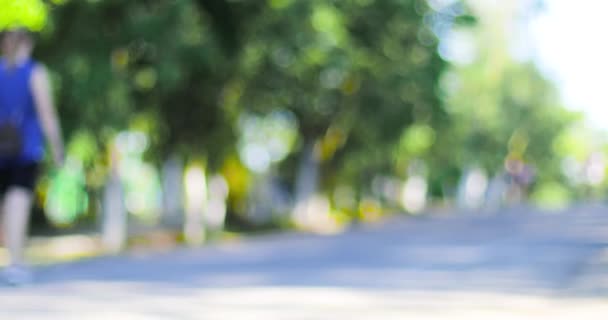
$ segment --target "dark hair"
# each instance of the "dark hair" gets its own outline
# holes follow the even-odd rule
[[[9,29],[3,30],[0,34],[2,38],[8,34],[10,33],[15,34],[22,40],[28,40],[33,41],[35,38],[33,33],[27,29],[25,28],[11,28],[13,29]]]

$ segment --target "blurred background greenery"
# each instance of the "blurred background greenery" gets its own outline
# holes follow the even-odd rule
[[[526,203],[555,208],[583,199],[602,199],[606,189],[604,158],[608,150],[604,133],[587,126],[582,115],[563,107],[557,87],[528,59],[514,53],[514,30],[543,7],[539,1],[311,0],[230,1],[226,0],[123,1],[119,0],[0,0],[0,30],[23,25],[39,33],[35,56],[49,66],[68,149],[67,167],[47,173],[39,187],[39,224],[50,222],[53,227],[72,228],[97,221],[101,208],[103,190],[114,162],[124,186],[126,207],[132,219],[148,224],[162,220],[164,166],[172,159],[179,159],[184,168],[199,167],[206,177],[222,176],[228,187],[226,226],[233,230],[312,223],[338,226],[361,220],[374,220],[386,213],[403,212],[414,214],[430,208],[461,206],[468,209],[486,208],[499,188],[498,204]]]

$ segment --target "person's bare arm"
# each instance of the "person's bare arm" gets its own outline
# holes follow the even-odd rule
[[[38,65],[34,69],[30,83],[35,104],[39,119],[44,133],[51,147],[52,154],[56,165],[59,166],[63,163],[64,149],[61,133],[61,130],[51,95],[51,88],[48,74],[45,67]]]

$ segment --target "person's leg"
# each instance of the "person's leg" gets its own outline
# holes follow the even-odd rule
[[[4,242],[9,254],[11,265],[24,265],[24,252],[27,239],[28,228],[30,212],[32,204],[32,192],[26,188],[15,186],[8,188],[4,198],[3,210],[3,226]]]
[[[38,169],[38,164],[33,163],[22,165],[18,163],[4,169],[10,172],[6,175],[7,177],[6,190],[2,207],[3,214],[2,219],[2,227],[4,235],[4,244],[7,249],[9,255],[10,263],[3,271],[4,280],[8,283],[14,285],[21,285],[29,283],[32,279],[32,275],[26,265],[24,254],[26,246],[28,231],[30,212],[33,202],[33,192],[36,180]]]
[[[12,177],[11,171],[8,170],[4,167],[0,167],[0,247],[5,247],[6,245],[5,234],[4,229],[4,206],[5,202],[4,200],[8,185],[11,181]]]

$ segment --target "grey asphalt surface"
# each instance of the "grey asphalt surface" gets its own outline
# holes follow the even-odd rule
[[[301,234],[285,234],[265,236],[195,249],[181,249],[160,253],[134,253],[116,257],[103,257],[36,269],[36,283],[20,288],[0,287],[0,319],[343,319],[606,319],[608,312],[608,213],[607,207],[589,205],[558,212],[546,212],[528,209],[515,209],[490,215],[465,213],[411,218],[392,218],[378,224],[355,228],[339,235],[325,236]]]

